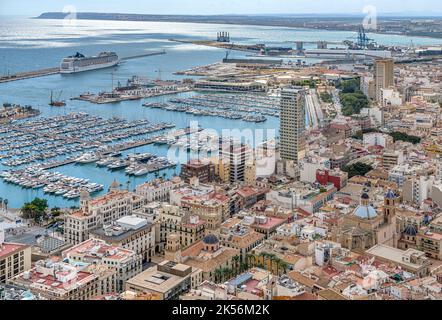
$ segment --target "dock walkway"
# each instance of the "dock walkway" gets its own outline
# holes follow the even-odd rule
[[[156,141],[158,137],[152,138],[133,142],[125,143],[121,145],[113,147],[112,150],[100,153],[104,156],[110,154],[114,152],[119,152],[128,150],[136,148],[143,146],[152,144]],[[45,170],[52,169],[63,166],[71,164],[76,162],[76,158],[70,158],[65,160],[49,163],[41,167]],[[176,138],[194,133],[197,133],[193,130],[185,129],[183,133],[172,135]],[[198,127],[197,132],[200,132],[204,129]]]

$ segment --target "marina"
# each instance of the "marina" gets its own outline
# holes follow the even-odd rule
[[[83,189],[93,193],[104,190],[104,185],[89,181],[89,179],[75,177],[57,172],[52,172],[49,170],[71,164],[84,165],[96,163],[96,167],[105,167],[109,170],[124,170],[127,175],[140,177],[167,169],[174,168],[176,164],[150,153],[131,153],[124,159],[119,159],[122,155],[122,151],[132,149],[166,139],[173,140],[201,130],[189,128],[175,130],[161,134],[151,135],[174,127],[174,125],[166,123],[152,124],[146,119],[130,121],[114,117],[106,120],[83,113],[73,113],[68,115],[49,118],[42,118],[17,124],[6,125],[1,131],[0,150],[1,165],[8,167],[18,167],[13,170],[5,170],[0,172],[0,177],[4,182],[18,186],[22,188],[35,190],[42,189],[44,193],[62,197],[69,200],[77,199]],[[134,138],[139,135],[145,138]]]
[[[169,111],[184,112],[190,114],[201,116],[214,116],[228,119],[259,123],[267,121],[267,116],[274,117],[279,117],[279,98],[266,95],[234,94],[206,94],[184,99],[174,98],[170,99],[168,103],[147,103],[142,105],[149,108],[157,108]]]
[[[112,143],[125,140],[123,144],[115,146],[119,151],[150,143],[152,139],[133,139],[137,136],[144,136],[175,127],[169,123],[152,124],[146,119],[130,121],[115,117],[106,120],[83,113],[73,113],[68,115],[50,118],[45,118],[6,126],[6,131],[0,142],[0,157],[2,165],[12,167],[30,164],[34,162],[46,160],[64,156],[72,156],[87,150],[96,150],[104,153],[113,151]],[[73,161],[73,158],[66,158],[61,161]]]
[[[124,159],[120,159],[121,153],[115,153],[105,156],[100,156],[99,154],[87,153],[75,159],[75,163],[80,164],[80,165],[94,163],[99,167],[105,167],[109,170],[121,170],[125,169],[125,173],[128,175],[140,176],[170,168],[177,166],[172,162],[163,157],[157,157],[156,155],[149,153],[132,153],[127,155]]]
[[[169,111],[182,112],[198,116],[211,116],[234,120],[241,120],[251,122],[264,122],[268,119],[263,116],[257,115],[244,115],[240,113],[236,112],[228,111],[226,109],[218,111],[214,109],[210,110],[203,110],[198,108],[187,106],[176,106],[166,103],[148,103],[143,105],[144,107],[153,108],[157,108]]]
[[[0,173],[0,177],[8,183],[17,185],[23,188],[38,189],[43,189],[44,193],[48,194],[52,194],[56,196],[61,196],[67,199],[75,199],[80,197],[80,193],[84,190],[90,193],[95,193],[103,190],[103,185],[96,183],[90,182],[89,179],[85,179],[72,177],[56,172],[49,172],[37,167],[29,167],[25,169],[14,171],[5,171]]]
[[[192,98],[200,93],[192,91],[164,96],[150,97],[144,101],[129,100],[107,105],[89,103],[79,100],[69,100],[87,91],[97,93],[111,90],[113,72],[114,89],[119,80],[124,84],[134,74],[151,79],[170,79],[182,81],[186,78],[200,79],[191,75],[175,74],[180,71],[213,64],[221,64],[226,55],[226,49],[166,41],[170,38],[181,40],[198,39],[213,39],[221,26],[202,24],[181,24],[176,28],[170,29],[171,23],[138,22],[130,24],[124,22],[81,20],[77,21],[79,28],[72,27],[60,28],[60,21],[25,19],[1,20],[6,41],[4,51],[1,75],[6,76],[37,69],[42,70],[57,66],[62,58],[80,52],[86,55],[93,55],[105,51],[113,51],[123,58],[138,55],[142,52],[159,52],[166,49],[167,54],[124,60],[116,68],[104,69],[70,75],[53,74],[49,76],[25,79],[21,81],[8,81],[0,85],[1,103],[8,102],[32,106],[40,111],[41,117],[52,118],[55,125],[58,118],[71,113],[84,113],[107,120],[116,117],[130,122],[145,118],[153,122],[173,123],[176,128],[186,128],[193,120],[205,128],[212,128],[219,132],[225,129],[260,129],[275,128],[278,136],[279,119],[265,115],[268,121],[257,123],[212,116],[204,116],[143,107],[142,103],[168,103],[171,98],[183,99]],[[12,137],[13,143],[29,145],[24,148],[0,152],[0,170],[19,170],[26,166],[38,164],[47,166],[46,171],[57,171],[67,176],[89,179],[104,186],[105,191],[116,180],[132,189],[137,185],[155,178],[154,173],[139,177],[126,175],[124,170],[109,171],[106,167],[99,167],[95,164],[77,165],[73,160],[82,154],[97,151],[98,147],[89,149],[75,142],[72,147],[63,140],[47,141],[48,147],[52,144],[61,148],[82,147],[66,156],[63,151],[54,157],[17,166],[5,166],[2,161],[17,159],[27,155],[20,155],[4,158],[5,153],[28,150],[34,146],[41,147],[41,138],[19,132],[10,131],[12,127],[0,128],[0,144],[8,134],[18,134]],[[265,43],[270,47],[282,46],[287,39],[311,41],[322,40],[334,42],[356,36],[354,32],[292,30],[288,28],[244,26],[229,25],[222,28],[243,44]],[[45,194],[42,189],[23,188],[0,179],[0,195],[9,200],[10,206],[16,208],[38,196],[47,199],[51,206],[68,207],[79,203],[51,194]],[[168,141],[165,131],[115,141],[106,145],[134,148],[121,151],[124,157],[131,152],[150,153],[163,157],[167,155]],[[408,44],[439,46],[442,40],[415,37],[378,35],[369,34],[377,43],[403,46]],[[24,51],[19,39],[31,37],[29,30],[41,30],[43,37],[30,43]],[[48,106],[51,90],[54,94],[54,100],[58,100],[59,92],[63,92],[60,100],[65,100],[67,106],[59,108]],[[100,30],[85,46],[83,30]],[[247,53],[230,50],[229,59],[247,59]],[[176,169],[164,170],[169,177],[179,172],[179,163]],[[228,64],[220,74],[228,76],[233,64]],[[306,64],[321,60],[305,58]],[[306,48],[315,48],[314,44],[305,44]],[[155,136],[164,136],[151,143]],[[95,143],[93,136],[88,139]],[[15,125],[25,120],[18,120]],[[96,194],[104,194],[104,190]],[[33,120],[41,119],[34,116]]]

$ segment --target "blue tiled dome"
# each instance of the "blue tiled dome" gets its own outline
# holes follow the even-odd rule
[[[217,244],[219,242],[218,238],[214,235],[212,234],[208,234],[210,235],[206,235],[203,239],[203,241],[205,244],[214,245],[212,244]]]
[[[359,205],[355,210],[353,214],[354,215],[360,218],[365,219],[372,219],[376,217],[378,215],[375,209],[371,206],[369,206]]]
[[[404,234],[410,236],[416,236],[417,234],[417,230],[415,226],[410,224],[406,226],[404,230]]]
[[[388,199],[395,199],[397,197],[394,191],[390,190],[389,189],[385,195],[385,198]]]

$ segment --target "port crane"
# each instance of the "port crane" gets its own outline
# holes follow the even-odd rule
[[[374,42],[374,39],[369,39],[365,31],[364,27],[361,26],[359,29],[358,34],[357,40],[357,44],[359,48],[364,49]]]

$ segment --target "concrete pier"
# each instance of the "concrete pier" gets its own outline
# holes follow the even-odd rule
[[[0,83],[3,83],[28,79],[33,78],[48,76],[57,74],[61,73],[59,67],[55,67],[53,68],[49,68],[24,72],[16,73],[17,74],[6,75],[0,76]],[[161,51],[149,52],[142,54],[124,57],[120,59],[123,61],[140,58],[157,55],[167,54],[165,50]]]

